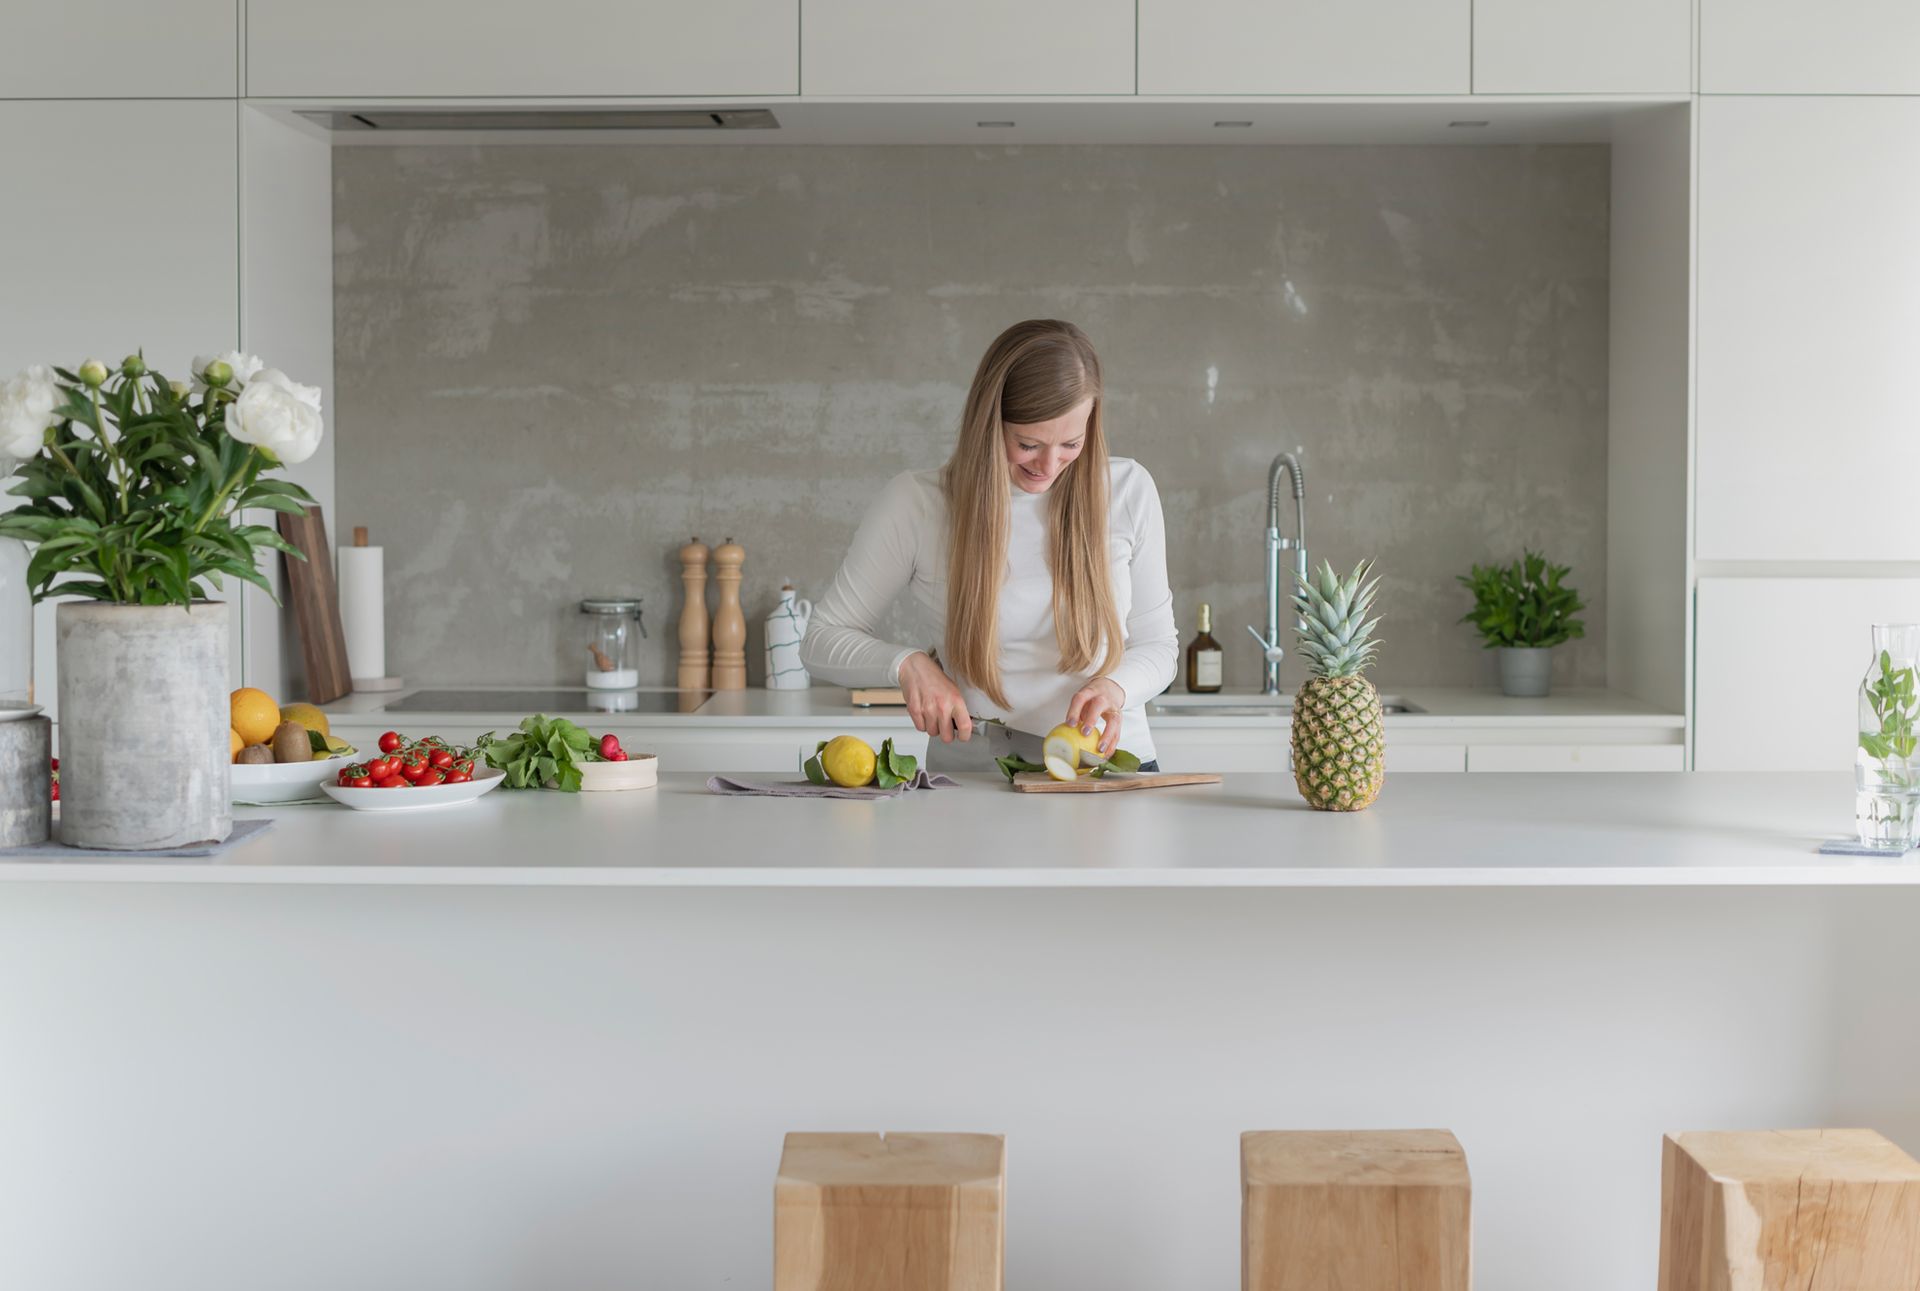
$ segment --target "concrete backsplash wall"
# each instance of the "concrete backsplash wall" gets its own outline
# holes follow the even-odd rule
[[[338,533],[366,523],[388,550],[388,669],[417,682],[569,681],[586,661],[575,603],[584,595],[641,594],[652,638],[640,648],[644,681],[672,684],[679,589],[674,551],[692,535],[745,545],[749,622],[768,611],[784,578],[816,597],[830,579],[869,498],[892,473],[945,460],[977,357],[1002,326],[1028,316],[1068,317],[1086,328],[1104,357],[1113,450],[1147,464],[1162,491],[1182,639],[1209,600],[1232,686],[1257,685],[1259,652],[1241,625],[1261,621],[1266,465],[1284,447],[1305,457],[1310,550],[1344,568],[1371,554],[1384,574],[1382,684],[1490,684],[1494,665],[1458,620],[1468,602],[1454,575],[1530,544],[1569,564],[1589,601],[1587,640],[1560,652],[1559,681],[1595,685],[1604,680],[1608,158],[1604,147],[655,147],[606,146],[345,148],[335,152]],[[761,636],[754,624],[748,646],[756,684]]]

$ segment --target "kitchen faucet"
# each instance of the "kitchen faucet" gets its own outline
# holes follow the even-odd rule
[[[1300,462],[1296,453],[1286,452],[1277,456],[1270,465],[1268,479],[1268,516],[1265,534],[1267,610],[1265,635],[1249,624],[1247,629],[1262,646],[1265,660],[1263,694],[1276,695],[1280,693],[1279,679],[1280,665],[1285,653],[1280,637],[1281,571],[1281,551],[1292,549],[1295,578],[1304,582],[1308,573],[1308,558],[1305,540],[1304,502],[1304,480]],[[1280,535],[1281,479],[1283,472],[1289,476],[1295,507],[1295,537],[1290,540]]]

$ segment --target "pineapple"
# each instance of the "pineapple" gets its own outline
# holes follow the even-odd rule
[[[1326,562],[1316,576],[1299,581],[1292,598],[1299,618],[1298,643],[1310,674],[1295,696],[1292,713],[1291,746],[1297,788],[1314,809],[1336,811],[1361,811],[1376,799],[1384,783],[1383,715],[1379,694],[1361,672],[1372,664],[1378,643],[1370,635],[1379,620],[1366,618],[1377,588],[1377,580],[1367,581],[1373,562],[1364,560],[1348,579],[1340,579]]]

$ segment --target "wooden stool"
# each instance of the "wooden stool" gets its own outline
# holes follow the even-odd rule
[[[1470,1180],[1464,1154],[1453,1134],[1443,1130],[1247,1132],[1241,1138],[1243,1291],[1342,1291],[1353,1288],[1381,1288],[1385,1291],[1467,1291],[1470,1285]]]
[[[786,1137],[775,1192],[774,1291],[1000,1291],[1004,1283],[1004,1137],[980,1134],[886,1134],[790,1133]]]
[[[1873,1130],[1825,1130],[1680,1133],[1663,1139],[1660,1291],[1920,1291],[1920,1164]]]

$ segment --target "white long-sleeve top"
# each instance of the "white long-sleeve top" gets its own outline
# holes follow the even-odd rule
[[[862,520],[842,567],[812,616],[801,653],[808,670],[822,680],[846,686],[898,685],[900,666],[909,655],[945,641],[949,519],[938,470],[904,472],[891,480]],[[1121,744],[1145,760],[1156,757],[1143,707],[1174,679],[1180,648],[1166,566],[1164,519],[1156,487],[1148,471],[1130,459],[1112,458],[1107,546],[1116,608],[1123,625],[1124,653],[1106,675],[1125,692]],[[1006,572],[998,608],[1001,671],[1009,708],[1003,711],[983,693],[962,681],[958,684],[974,715],[1000,717],[1017,730],[1042,734],[1064,720],[1071,696],[1091,678],[1062,675],[1052,607],[1052,577],[1047,561],[1048,496],[1028,493],[1009,484],[1011,513]],[[874,635],[887,609],[902,592],[910,592],[923,643],[889,643]]]

